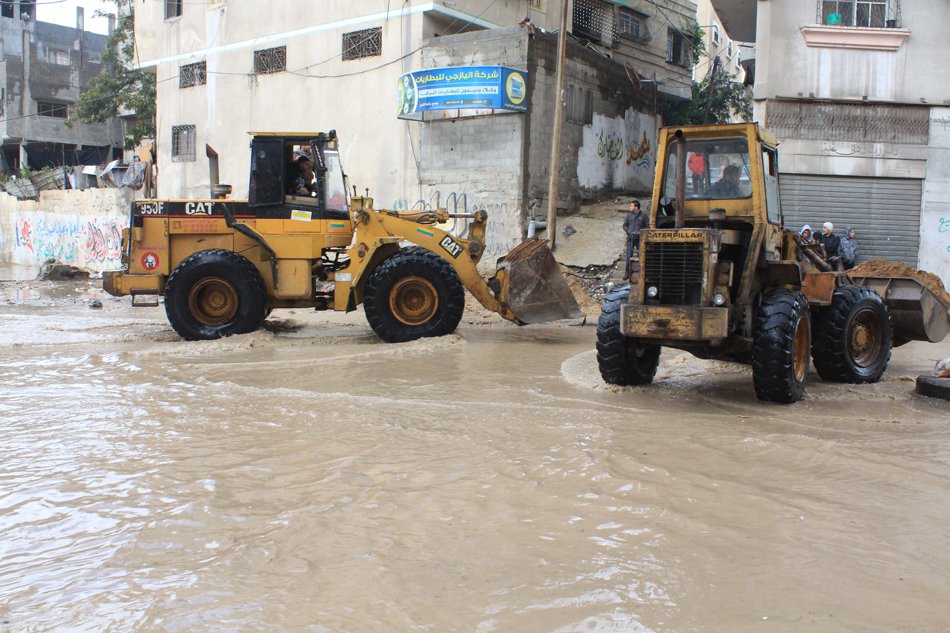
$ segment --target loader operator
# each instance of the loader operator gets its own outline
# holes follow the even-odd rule
[[[311,159],[305,155],[300,155],[294,162],[297,172],[297,176],[291,194],[301,196],[310,196],[315,195],[315,183],[314,185],[315,176]]]
[[[740,195],[739,186],[740,175],[738,165],[730,164],[725,166],[721,179],[716,182],[712,187],[714,195],[721,198],[736,197]]]

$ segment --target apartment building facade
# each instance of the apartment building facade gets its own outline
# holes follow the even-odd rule
[[[888,257],[935,272],[950,284],[950,68],[936,51],[940,51],[950,27],[950,4],[905,0],[761,0],[752,4],[741,0],[714,0],[714,5],[728,30],[737,38],[754,37],[756,44],[754,99],[755,118],[776,133],[781,141],[780,167],[783,211],[788,225],[834,223],[839,231],[846,225],[857,227],[862,257]]]
[[[138,64],[156,73],[158,193],[161,197],[208,197],[211,178],[210,154],[222,181],[232,185],[234,198],[247,196],[248,133],[256,131],[338,131],[345,169],[360,192],[368,188],[379,206],[394,208],[448,204],[489,209],[495,219],[489,238],[489,253],[520,241],[533,211],[547,205],[538,182],[546,181],[554,87],[553,31],[558,29],[561,4],[555,0],[515,0],[499,3],[465,0],[450,2],[359,0],[301,4],[292,11],[264,12],[251,0],[192,2],[168,0],[135,5]],[[636,15],[643,30],[636,32],[624,15],[633,13],[626,1],[576,0],[567,8],[572,39],[569,56],[574,84],[566,85],[566,160],[561,161],[559,207],[569,208],[580,200],[627,188],[642,189],[650,179],[642,173],[646,152],[627,165],[625,155],[635,133],[635,149],[654,142],[658,102],[689,97],[689,67],[678,58],[667,61],[667,41],[671,22],[679,33],[695,22],[695,4],[673,0],[646,3]],[[489,64],[527,72],[527,107],[519,112],[459,109],[410,120],[397,115],[397,86],[402,76],[427,68]],[[612,159],[597,155],[596,123],[602,116],[611,121],[597,129],[603,145],[613,133]],[[576,158],[592,148],[598,163],[592,166]]]

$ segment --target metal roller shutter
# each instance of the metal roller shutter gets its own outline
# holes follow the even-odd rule
[[[835,225],[835,235],[843,236],[845,227],[849,225],[857,229],[858,249],[858,262],[876,258],[900,261],[916,268],[919,248],[919,231],[923,180],[908,179],[848,177],[784,174],[780,175],[781,201],[785,227],[798,231],[804,223],[810,224],[815,232],[820,232],[822,223],[829,221]]]

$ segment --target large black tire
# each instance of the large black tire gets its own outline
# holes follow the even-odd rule
[[[880,295],[872,289],[860,286],[849,285],[835,291],[831,306],[823,310],[814,320],[815,334],[812,345],[812,356],[817,373],[825,380],[846,383],[872,383],[880,380],[890,359],[893,337],[889,311]]]
[[[426,337],[436,337],[452,333],[460,322],[464,306],[464,289],[454,269],[448,262],[437,255],[419,247],[409,247],[387,258],[372,272],[365,287],[363,301],[367,320],[378,336],[388,342],[404,342]]]
[[[805,392],[805,379],[808,373],[810,338],[811,333],[808,302],[802,292],[781,290],[765,296],[759,309],[753,334],[753,355],[752,359],[753,379],[756,395],[760,400],[786,404],[801,400]]]
[[[259,272],[244,256],[227,250],[208,250],[195,253],[180,263],[171,274],[165,287],[165,308],[168,319],[174,330],[185,340],[208,340],[256,331],[264,320],[266,308],[266,288]]]
[[[596,348],[598,365],[603,380],[609,384],[628,386],[633,385],[642,385],[651,383],[657,371],[661,349],[659,345],[645,343],[640,339],[625,337],[620,332],[620,316],[621,306],[627,302],[630,290],[630,284],[624,284],[606,293],[598,323]]]

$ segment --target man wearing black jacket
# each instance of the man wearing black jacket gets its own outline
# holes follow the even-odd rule
[[[649,217],[641,210],[641,204],[639,200],[635,200],[631,202],[629,213],[626,215],[623,226],[624,231],[627,237],[626,246],[626,253],[625,276],[628,280],[631,274],[630,263],[634,248],[639,249],[640,235],[641,230],[645,228],[649,228]]]
[[[822,229],[822,233],[819,237],[818,240],[822,247],[825,259],[834,267],[837,267],[840,257],[840,238],[833,234],[833,224],[830,222],[824,222]]]

